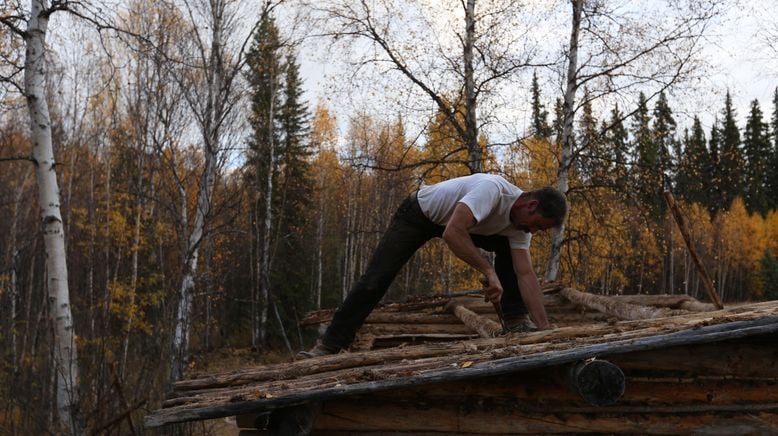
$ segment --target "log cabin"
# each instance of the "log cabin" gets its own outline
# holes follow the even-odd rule
[[[374,311],[359,332],[350,352],[217,374],[201,375],[177,382],[160,408],[144,418],[147,427],[159,427],[174,423],[235,416],[239,435],[502,435],[547,433],[670,434],[776,434],[778,430],[778,301],[746,303],[720,309],[684,295],[599,296],[553,285],[543,288],[548,316],[557,329],[524,333],[503,334],[494,309],[479,296],[470,293],[415,298],[406,302],[385,304]],[[332,309],[309,313],[303,324],[324,326],[332,318]]]

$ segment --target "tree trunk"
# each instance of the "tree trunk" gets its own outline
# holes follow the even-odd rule
[[[29,20],[25,38],[25,48],[24,85],[30,118],[31,139],[33,146],[32,154],[35,161],[38,190],[38,200],[41,216],[46,255],[47,289],[51,321],[53,326],[55,346],[53,353],[55,365],[58,369],[56,386],[58,419],[63,431],[79,435],[82,431],[78,418],[79,408],[77,350],[75,343],[75,334],[70,306],[64,232],[60,208],[59,191],[56,174],[50,119],[46,93],[46,73],[45,42],[49,13],[45,0],[32,0]]]
[[[570,42],[568,57],[567,83],[563,106],[563,129],[561,142],[562,146],[562,154],[557,174],[557,189],[563,193],[567,193],[569,185],[568,173],[571,166],[575,139],[573,129],[575,110],[575,95],[578,87],[577,78],[577,64],[580,23],[584,0],[571,0],[572,6],[572,20]],[[550,282],[557,279],[561,257],[561,252],[565,234],[565,223],[555,230],[554,229],[548,263],[546,268],[545,281]]]
[[[273,190],[273,179],[275,163],[275,149],[273,124],[275,116],[275,83],[276,71],[271,71],[271,81],[269,114],[267,120],[269,129],[268,142],[268,165],[265,188],[265,213],[263,223],[263,230],[262,249],[260,255],[259,283],[260,295],[259,320],[258,326],[259,330],[258,335],[259,345],[265,348],[267,339],[268,307],[270,303],[270,260],[270,242],[272,231],[273,210],[272,206]]]
[[[475,37],[475,0],[467,0],[465,14],[466,31],[463,50],[466,107],[465,122],[466,137],[468,153],[468,163],[471,173],[479,173],[483,171],[483,159],[478,140],[477,115],[477,101],[475,89],[474,75],[473,56]]]

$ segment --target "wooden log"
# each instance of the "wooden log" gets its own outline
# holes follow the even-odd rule
[[[513,338],[476,339],[467,343],[428,344],[404,348],[358,353],[345,353],[289,363],[265,365],[260,367],[217,374],[212,374],[175,383],[174,389],[180,391],[213,387],[223,387],[241,385],[248,383],[297,377],[349,367],[371,365],[407,359],[418,359],[460,353],[467,353],[471,350],[482,350],[499,348],[509,345],[523,345],[549,342],[558,343],[570,343],[573,338],[595,337],[600,340],[612,340],[654,335],[663,332],[670,332],[676,329],[684,330],[700,325],[711,325],[723,322],[745,321],[778,314],[778,302],[766,302],[709,313],[698,313],[663,320],[661,325],[655,328],[653,320],[625,321],[616,325],[598,324],[581,327],[563,327],[558,329],[535,332]],[[633,336],[626,336],[628,331],[635,332]]]
[[[573,303],[580,304],[595,310],[626,320],[635,320],[660,318],[685,314],[685,311],[651,307],[619,302],[610,298],[578,291],[572,288],[566,288],[559,292],[562,295]]]
[[[772,434],[778,424],[778,403],[718,406],[692,405],[680,407],[591,408],[587,409],[574,408],[567,410],[552,409],[547,411],[526,409],[524,404],[512,406],[510,402],[498,404],[486,403],[482,406],[470,403],[468,407],[461,404],[429,403],[423,405],[402,403],[392,404],[377,404],[373,402],[344,400],[325,404],[315,426],[315,434],[366,434],[405,434],[500,435],[561,433],[566,434],[594,433],[599,434],[679,434],[707,433],[714,429],[717,434]]]
[[[704,288],[711,301],[717,309],[723,309],[723,306],[715,290],[712,282],[697,254],[693,246],[689,232],[682,214],[677,206],[671,193],[667,190],[664,194],[665,199],[672,213],[684,239],[685,243],[703,282]]]
[[[607,406],[615,403],[624,395],[625,385],[625,375],[619,367],[605,360],[593,359],[588,359],[580,361],[568,366],[566,371],[565,384],[584,399],[588,403],[595,406]]]
[[[481,337],[488,338],[498,336],[502,331],[501,325],[485,317],[480,316],[470,310],[459,304],[451,304],[450,309],[457,318],[466,326],[473,331],[477,332]]]
[[[378,336],[397,335],[407,335],[405,336],[432,334],[453,334],[466,335],[472,331],[469,327],[459,322],[452,324],[403,324],[381,323],[364,324],[359,330],[359,334]]]
[[[217,402],[204,401],[191,407],[182,406],[161,410],[145,418],[146,426],[153,427],[174,422],[212,418],[256,411],[268,410],[307,401],[318,401],[420,385],[471,379],[487,376],[506,374],[535,369],[548,366],[569,363],[580,359],[668,347],[737,339],[763,334],[767,335],[778,331],[778,317],[772,316],[753,320],[710,325],[689,325],[686,330],[647,337],[610,341],[554,351],[515,355],[465,367],[438,366],[414,375],[396,375],[385,378],[346,384],[340,383],[319,389],[310,389],[303,391],[293,391],[283,395],[232,402],[221,400]],[[439,366],[448,360],[444,359],[436,362]],[[485,339],[482,341],[494,341],[498,339]]]

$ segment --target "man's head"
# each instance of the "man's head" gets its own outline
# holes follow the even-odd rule
[[[525,192],[515,202],[511,210],[511,221],[517,229],[530,233],[546,230],[553,227],[559,227],[565,220],[567,213],[567,204],[565,196],[557,190],[551,187],[545,187],[537,190]]]

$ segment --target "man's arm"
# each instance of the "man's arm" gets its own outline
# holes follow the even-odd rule
[[[493,302],[499,302],[502,296],[503,290],[496,272],[491,264],[481,256],[479,249],[474,244],[469,233],[469,229],[475,225],[476,221],[472,212],[468,206],[462,203],[458,203],[455,208],[453,213],[447,224],[442,236],[451,251],[459,258],[486,276],[488,283],[483,290],[486,300]]]
[[[552,328],[548,321],[543,302],[543,296],[535,273],[532,267],[531,255],[528,249],[511,249],[514,271],[517,277],[518,283],[522,298],[528,310],[530,316],[535,325],[541,330]]]

